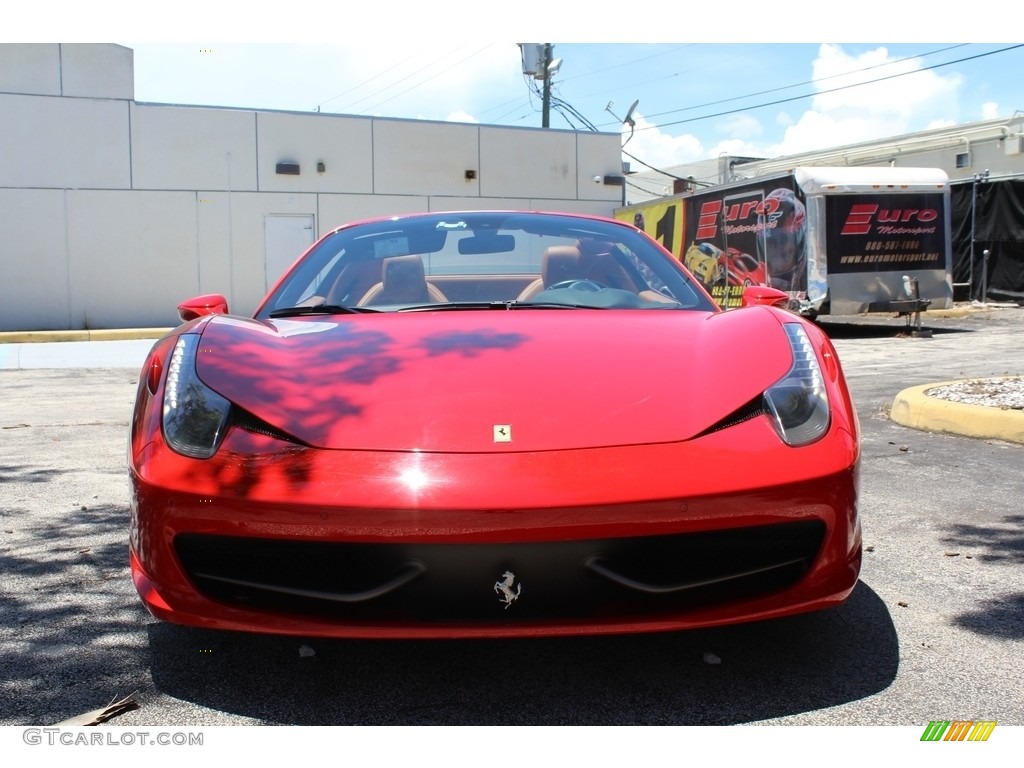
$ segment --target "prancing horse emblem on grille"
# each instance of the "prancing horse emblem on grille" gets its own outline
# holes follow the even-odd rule
[[[511,571],[507,571],[502,574],[504,580],[494,583],[494,591],[501,595],[500,600],[505,603],[506,610],[517,600],[521,592],[521,583],[516,585],[515,592],[512,588],[515,581],[515,575]]]

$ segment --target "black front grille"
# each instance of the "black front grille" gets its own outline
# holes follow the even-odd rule
[[[414,622],[442,621],[480,623],[518,621],[624,617],[674,612],[749,598],[784,589],[799,580],[809,569],[820,548],[825,528],[818,520],[692,534],[555,542],[499,544],[399,544],[314,542],[182,534],[175,538],[176,551],[195,586],[209,598],[229,604],[302,616],[334,617],[340,620]],[[507,581],[506,573],[512,574],[511,591],[519,597],[507,608],[498,583]]]

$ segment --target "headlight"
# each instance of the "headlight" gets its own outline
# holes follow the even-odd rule
[[[783,326],[792,351],[794,363],[788,374],[764,393],[765,405],[782,440],[792,446],[806,445],[820,438],[828,429],[830,417],[829,406],[823,378],[814,349],[803,327],[795,323],[788,323]]]
[[[230,409],[230,402],[209,388],[198,378],[195,368],[196,352],[199,342],[199,335],[187,334],[179,337],[170,359],[165,387],[162,424],[165,440],[174,451],[193,458],[210,458],[216,451],[222,438]]]

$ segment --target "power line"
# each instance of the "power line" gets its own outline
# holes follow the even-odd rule
[[[417,88],[462,64],[486,50],[491,45],[486,45],[467,56],[436,72],[415,82],[408,88],[392,95],[363,109],[363,111],[370,111],[399,97]],[[425,67],[394,82],[375,92],[348,104],[340,109],[346,109],[381,95],[385,92],[413,78],[443,61],[447,57],[443,56],[432,61]],[[393,67],[386,71],[391,71]]]
[[[836,92],[922,72],[972,60],[1023,47],[1024,43],[926,67],[921,67],[909,72],[898,73],[866,81],[819,91],[813,94],[790,97],[761,104],[673,122],[647,126],[636,130],[648,130],[706,119],[756,109],[806,98],[810,96]],[[965,44],[958,44],[926,53],[867,67],[854,71],[793,85],[766,90],[752,95],[760,95],[812,83],[843,77],[898,63],[908,59],[918,58],[961,47]],[[566,113],[568,112],[592,131],[598,131],[598,127],[562,98],[551,96],[552,107],[558,111],[574,131],[576,127]],[[677,180],[690,181],[665,170],[651,165],[622,148],[621,153],[651,170]],[[711,104],[728,102],[751,96],[725,99]],[[660,114],[666,114],[700,107],[689,107]],[[535,83],[532,90],[537,90]]]
[[[814,93],[780,99],[759,104],[665,123],[655,124],[636,129],[637,131],[648,130],[699,121],[790,102],[821,95],[850,89],[915,74],[993,55],[1018,48],[1024,47],[1023,43],[999,49],[917,69],[910,72],[899,73],[853,84],[819,91]]]
[[[646,121],[650,122],[651,118],[742,100],[812,84],[825,82],[839,78],[847,78],[853,75],[960,48],[968,44],[956,44],[853,70],[825,77],[753,92],[747,94],[666,111],[644,115]],[[742,108],[674,122],[650,125],[637,130],[646,130],[732,114],[810,97],[816,95],[829,93],[941,67],[1002,52],[1019,46],[1010,47],[944,63],[916,69],[912,72],[898,73],[885,77],[807,94],[760,104],[750,105]],[[662,52],[653,56],[634,59],[630,63],[668,53]],[[601,123],[603,128],[613,123]],[[598,72],[623,65],[616,65]],[[669,77],[678,76],[678,72]],[[597,126],[591,130],[600,130]]]
[[[877,64],[826,77],[804,81],[799,83],[776,87],[739,96],[727,98],[667,111],[645,115],[646,119],[727,103],[749,98],[753,98],[798,87],[820,83],[839,78],[846,78],[856,74],[890,66],[914,59],[922,58],[966,46],[967,44],[954,45]]]
[[[630,187],[646,194],[658,197],[662,195],[662,190],[650,190],[636,183],[627,176],[626,179],[626,184]]]
[[[401,66],[419,55],[419,51],[396,63],[392,66],[357,85],[353,86],[330,98],[318,103],[315,111],[320,111],[321,107],[347,94],[357,90],[369,84]],[[392,87],[392,84],[384,88],[386,89]],[[371,97],[364,97],[364,100]]]

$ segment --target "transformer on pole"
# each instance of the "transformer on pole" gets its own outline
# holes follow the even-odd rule
[[[550,127],[551,78],[561,66],[561,59],[553,59],[553,44],[520,43],[523,73],[543,82],[542,91],[542,127],[546,128]]]

